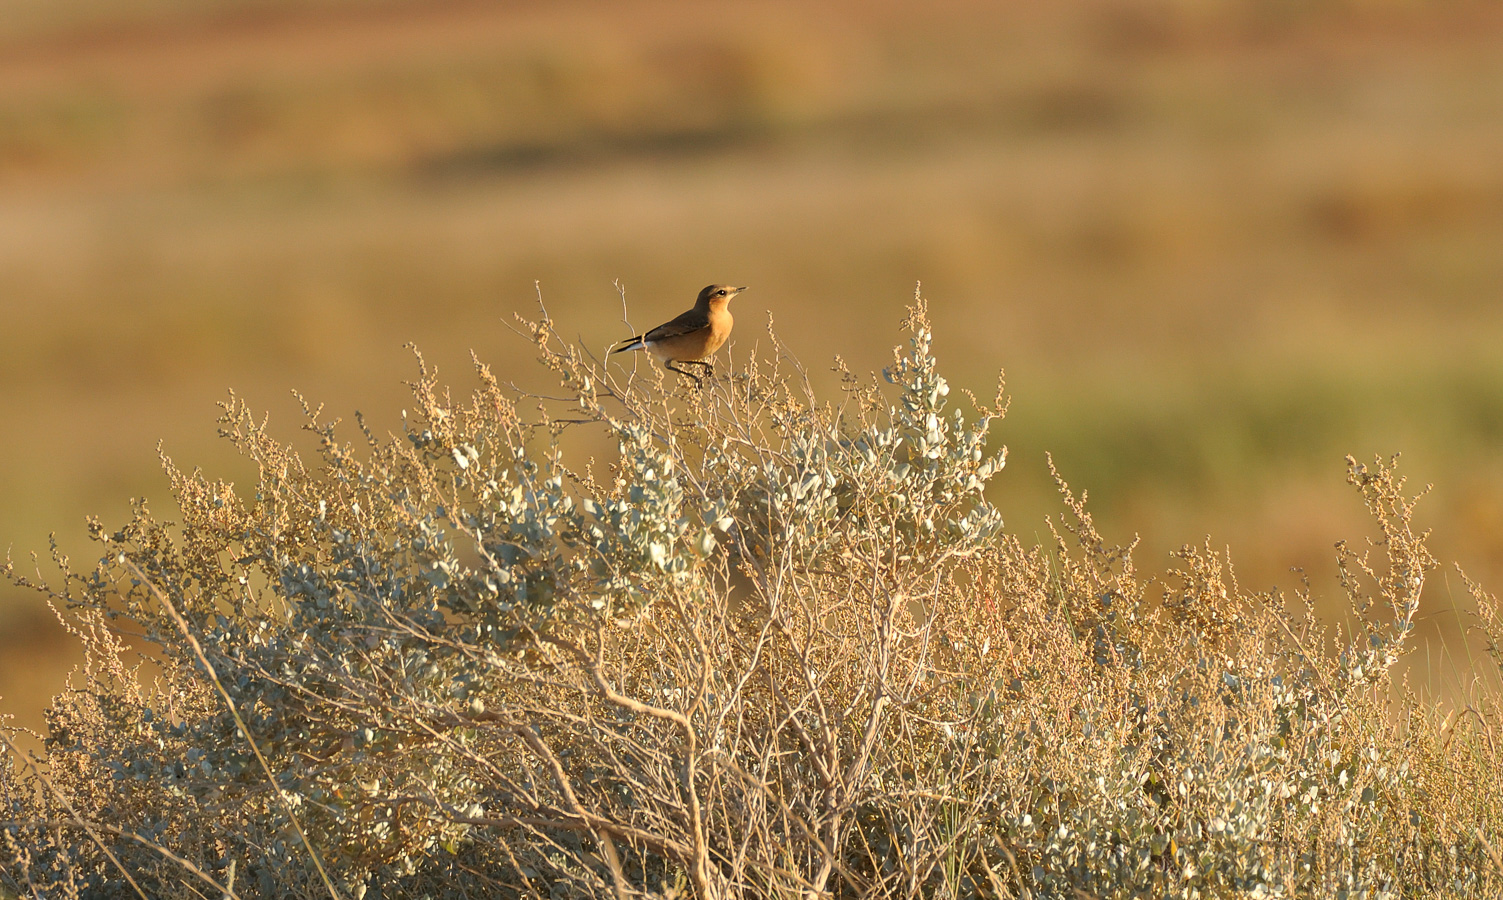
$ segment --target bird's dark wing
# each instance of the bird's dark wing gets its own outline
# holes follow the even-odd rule
[[[665,323],[660,325],[646,333],[643,337],[644,342],[658,342],[693,333],[709,327],[710,323],[708,313],[696,309],[692,309]]]

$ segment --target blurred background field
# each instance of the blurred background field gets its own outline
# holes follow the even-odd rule
[[[1012,453],[995,498],[1015,533],[1044,536],[1056,503],[1045,452],[1076,489],[1087,488],[1102,532],[1124,542],[1141,535],[1140,567],[1159,571],[1182,542],[1228,546],[1245,588],[1295,587],[1294,565],[1335,597],[1332,543],[1371,533],[1341,458],[1403,451],[1412,484],[1436,484],[1420,512],[1438,553],[1496,589],[1503,581],[1503,18],[1490,2],[979,2],[581,2],[417,2],[413,0],[0,0],[0,542],[20,561],[53,533],[83,568],[91,562],[83,516],[122,523],[133,495],[170,509],[155,444],[181,464],[245,483],[249,472],[215,436],[215,404],[233,387],[293,439],[300,423],[292,388],[347,422],[358,408],[380,433],[399,428],[414,341],[458,390],[472,386],[471,348],[504,378],[533,376],[532,352],[505,324],[543,298],[559,329],[597,351],[629,332],[613,280],[623,283],[635,327],[675,315],[709,281],[745,283],[731,359],[766,345],[766,319],[826,391],[836,353],[861,372],[881,369],[917,280],[932,303],[937,351],[952,382],[986,394],[1001,367],[1014,401],[999,436]],[[33,593],[0,588],[0,707],[31,723],[72,662],[70,644]],[[1420,621],[1439,651],[1416,664],[1435,672],[1462,649],[1458,578],[1437,574]]]

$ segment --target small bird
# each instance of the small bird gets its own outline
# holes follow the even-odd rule
[[[709,285],[700,292],[693,308],[645,333],[628,339],[612,352],[646,349],[659,358],[666,368],[692,379],[698,387],[702,387],[702,379],[697,375],[674,364],[690,364],[704,367],[704,375],[713,375],[713,365],[706,360],[724,344],[734,325],[734,320],[728,309],[729,300],[749,288],[724,285]]]

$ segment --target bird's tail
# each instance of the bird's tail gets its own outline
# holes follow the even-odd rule
[[[616,353],[645,348],[644,335],[638,335],[625,341],[611,352]]]

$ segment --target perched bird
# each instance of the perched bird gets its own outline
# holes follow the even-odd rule
[[[702,387],[701,377],[675,364],[690,364],[704,367],[704,375],[713,375],[713,366],[706,360],[725,343],[735,322],[728,308],[729,300],[748,288],[723,285],[709,285],[700,292],[694,307],[673,319],[647,332],[624,341],[614,352],[646,349],[660,359],[666,368],[692,379],[698,387]]]

